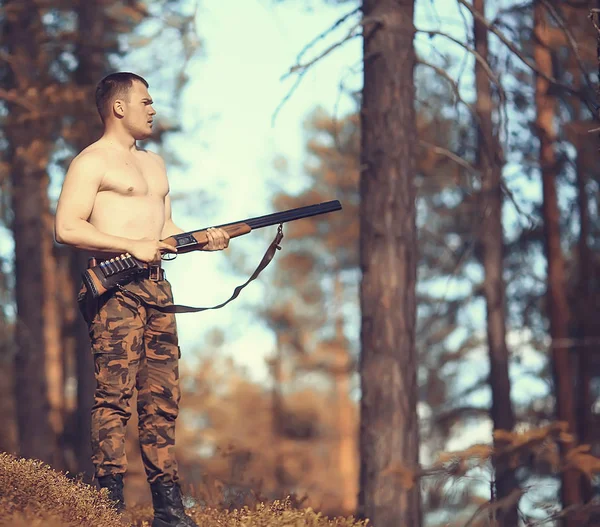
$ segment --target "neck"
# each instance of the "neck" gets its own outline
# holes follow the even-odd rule
[[[136,150],[136,139],[128,132],[122,128],[111,123],[106,123],[105,130],[103,136],[104,141],[114,146],[129,150]]]

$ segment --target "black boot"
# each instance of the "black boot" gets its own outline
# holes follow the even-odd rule
[[[154,519],[151,527],[199,527],[185,512],[182,501],[181,489],[177,483],[164,481],[160,480],[150,484],[151,488],[154,511]]]
[[[123,488],[123,474],[116,474],[112,475],[109,475],[98,477],[98,481],[101,488],[107,488],[109,499],[114,502],[114,507],[119,513],[124,511],[125,507]]]

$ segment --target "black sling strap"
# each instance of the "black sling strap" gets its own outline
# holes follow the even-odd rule
[[[146,306],[164,313],[175,313],[173,314],[200,312],[207,310],[220,309],[238,297],[240,293],[251,281],[255,280],[262,271],[272,260],[277,250],[282,249],[279,245],[283,237],[283,226],[281,223],[278,227],[277,233],[267,250],[258,266],[247,281],[243,284],[235,288],[231,297],[221,304],[210,307],[195,307],[173,304],[161,306],[155,303],[149,302],[138,295],[117,284],[118,289],[124,294]]]

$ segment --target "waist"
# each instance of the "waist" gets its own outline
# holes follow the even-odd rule
[[[143,268],[137,276],[141,278],[148,278],[153,281],[164,280],[165,278],[165,273],[160,261],[159,262],[150,264],[145,262],[138,262]],[[105,258],[92,256],[88,260],[88,268],[95,267],[106,262],[110,263],[116,260],[113,258]]]

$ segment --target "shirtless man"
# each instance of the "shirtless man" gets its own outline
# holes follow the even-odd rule
[[[172,220],[168,181],[164,161],[156,154],[139,148],[135,142],[151,137],[155,112],[146,81],[133,73],[114,73],[101,80],[96,91],[96,104],[104,126],[104,136],[80,153],[72,162],[65,178],[56,213],[55,236],[57,241],[90,252],[100,261],[126,252],[148,264],[148,272],[123,287],[151,304],[164,305],[173,301],[171,288],[160,266],[160,254],[177,250],[159,240],[183,232]],[[179,346],[174,315],[161,313],[119,290],[109,291],[94,301],[82,285],[78,300],[89,330],[94,357],[96,385],[92,415],[92,445],[95,474],[100,486],[107,489],[118,510],[124,510],[123,478],[127,465],[125,454],[125,428],[131,414],[130,401],[135,387],[138,391],[139,436],[143,462],[152,493],[154,512],[153,527],[197,526],[185,513],[178,483],[177,465],[174,454],[175,426],[180,396],[178,373]],[[222,250],[228,246],[229,235],[221,229],[208,229],[209,242],[202,250]]]

